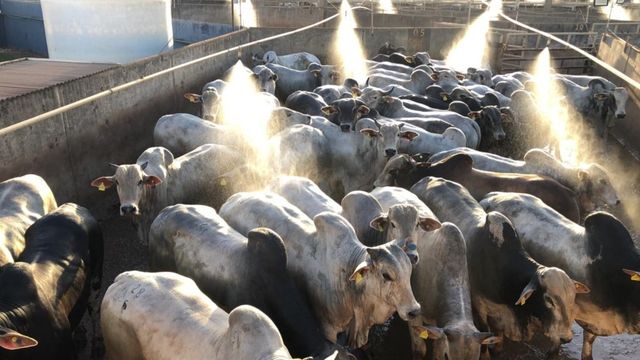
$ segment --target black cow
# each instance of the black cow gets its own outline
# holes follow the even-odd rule
[[[72,331],[80,321],[87,307],[91,290],[99,290],[102,273],[103,245],[102,234],[97,222],[86,209],[71,203],[67,203],[36,221],[26,232],[26,248],[15,263],[5,265],[0,270],[0,359],[71,359],[76,357],[72,337]]]

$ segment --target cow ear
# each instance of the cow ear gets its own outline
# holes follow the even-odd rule
[[[28,336],[19,333],[13,330],[4,327],[0,327],[2,335],[0,335],[0,348],[8,350],[17,350],[36,346],[38,345],[38,341]]]
[[[362,90],[355,86],[351,88],[351,92],[353,98],[358,97],[362,95]]]
[[[439,79],[438,73],[434,73],[432,74],[431,75],[431,79],[435,81],[438,81]]]
[[[276,81],[278,81],[278,75],[274,73],[271,77],[271,80]]]
[[[361,129],[360,132],[361,133],[368,136],[369,137],[373,138],[379,136],[380,134],[380,132],[376,130],[368,128],[363,128],[365,129]]]
[[[430,338],[436,340],[441,338],[444,336],[444,332],[441,328],[433,326],[423,325],[425,326],[412,326],[413,331],[417,333],[419,337],[425,340]]]
[[[254,74],[251,74],[252,79],[256,81],[260,80],[259,79],[259,78],[258,74],[252,73]]]
[[[184,96],[187,100],[193,103],[197,103],[201,102],[201,95],[192,93],[185,93]]]
[[[359,114],[364,115],[365,115],[369,114],[370,110],[370,108],[364,105],[360,105],[357,110]]]
[[[328,106],[322,107],[322,109],[321,109],[323,113],[324,114],[328,116],[329,116],[337,112],[337,110],[335,106],[330,105]]]
[[[515,304],[516,305],[524,305],[533,293],[538,287],[537,282],[537,275],[535,275],[532,279],[523,290]]]
[[[388,216],[386,215],[382,215],[373,219],[370,223],[370,227],[380,232],[383,232],[386,225],[387,225],[388,221]]]
[[[626,274],[630,276],[630,280],[633,281],[640,281],[640,272],[638,271],[631,270],[627,269],[622,269],[622,271]]]
[[[105,177],[100,177],[96,179],[95,179],[91,182],[91,186],[97,188],[101,191],[103,191],[111,187],[112,187],[115,182],[115,180],[113,176],[103,176]]]
[[[394,102],[396,100],[391,96],[383,96],[382,98],[386,103],[390,103],[389,104]]]
[[[501,121],[504,123],[510,123],[514,121],[515,117],[513,113],[509,107],[504,107],[500,108],[501,117]]]
[[[399,135],[400,138],[404,138],[410,140],[410,141],[419,136],[419,134],[413,131],[402,131],[404,132],[400,132]]]
[[[313,69],[315,70],[310,70],[311,72],[315,77],[319,77],[321,74],[321,70],[317,69]]]
[[[364,261],[357,265],[357,266],[349,278],[349,281],[354,281],[356,285],[360,284],[364,279],[364,276],[369,272],[370,268],[368,261]]]
[[[441,223],[436,219],[428,217],[421,217],[419,220],[419,224],[422,229],[427,232],[433,231],[438,229],[441,227]]]
[[[494,336],[493,333],[489,332],[478,332],[474,334],[474,336],[481,344],[482,345],[489,345],[496,344],[502,342],[502,337],[498,336]]]
[[[588,172],[582,169],[581,168],[578,172],[578,178],[581,183],[585,183],[585,182],[589,181],[589,176]]]
[[[478,120],[481,116],[481,111],[472,111],[468,113],[468,117],[474,120]]]
[[[580,282],[573,280],[575,286],[576,292],[577,293],[582,293],[580,294],[586,293],[590,293],[590,288],[586,285]]]
[[[466,77],[462,74],[457,74],[456,77],[458,80],[464,80],[465,78]]]
[[[148,175],[143,177],[143,183],[148,186],[154,187],[162,182],[162,181],[159,177],[151,175]]]

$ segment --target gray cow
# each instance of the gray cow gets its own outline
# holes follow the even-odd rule
[[[580,167],[572,166],[555,159],[542,150],[538,149],[532,149],[525,154],[523,162],[493,154],[466,148],[458,148],[435,154],[429,158],[429,162],[437,162],[456,154],[467,154],[472,158],[474,169],[504,173],[527,174],[535,174],[549,177],[568,187],[576,193],[581,213],[587,214],[604,206],[615,206],[621,203],[611,183],[609,175],[603,167],[595,163]]]
[[[511,222],[503,214],[496,212],[486,213],[465,188],[456,183],[439,178],[426,177],[414,185],[411,189],[438,217],[442,221],[450,221],[458,226],[465,238],[467,249],[467,258],[473,307],[481,330],[490,330],[498,336],[503,336],[513,341],[530,341],[535,334],[540,333],[552,342],[554,354],[561,344],[571,341],[573,336],[571,329],[573,318],[576,294],[584,285],[573,281],[562,269],[544,266],[534,261],[524,250]]]
[[[29,174],[23,176],[9,179],[0,183],[0,267],[8,263],[13,263],[25,248],[25,231],[37,220],[58,207],[54,196],[46,181],[37,175]]]
[[[379,88],[384,88],[390,85],[398,85],[407,89],[416,94],[424,95],[426,88],[434,83],[433,79],[431,77],[426,71],[418,69],[413,71],[410,76],[409,80],[405,80],[400,78],[396,78],[385,75],[372,75],[367,78],[366,86],[371,86]]]
[[[143,243],[147,243],[149,227],[156,216],[164,207],[178,203],[199,203],[214,206],[219,205],[217,190],[210,185],[211,180],[237,166],[243,162],[237,152],[223,145],[208,144],[203,145],[184,155],[174,159],[173,153],[162,147],[152,147],[144,151],[138,158],[135,164],[116,165],[115,174],[111,176],[105,176],[97,178],[91,182],[91,186],[103,191],[115,185],[117,189],[120,205],[120,216],[131,216],[137,229],[139,238]]]
[[[230,225],[243,234],[247,234],[250,229],[261,226],[272,228],[283,237],[289,260],[288,265],[299,284],[306,289],[316,314],[321,319],[324,336],[332,342],[336,342],[338,333],[346,332],[350,347],[359,348],[367,343],[369,330],[373,325],[384,323],[396,310],[403,320],[410,320],[420,315],[420,307],[413,296],[410,285],[411,264],[409,260],[397,245],[388,243],[377,247],[366,247],[358,241],[351,225],[340,215],[328,212],[321,213],[312,220],[280,196],[267,192],[234,194],[221,208],[220,214]]]
[[[421,260],[414,268],[412,274],[412,287],[417,300],[421,305],[422,317],[411,322],[412,347],[415,359],[424,359],[427,349],[421,336],[432,340],[434,359],[452,359],[475,360],[479,358],[481,345],[495,344],[501,340],[488,332],[479,332],[473,322],[467,264],[465,239],[457,226],[445,221],[439,229],[426,233],[417,250]],[[371,191],[386,212],[392,206],[399,204],[410,204],[415,206],[421,216],[436,218],[431,211],[416,195],[405,189],[397,187],[380,187]]]

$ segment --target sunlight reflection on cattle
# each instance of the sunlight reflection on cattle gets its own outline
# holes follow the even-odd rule
[[[224,90],[221,107],[222,121],[225,125],[229,126],[233,132],[238,134],[243,141],[245,147],[244,151],[248,151],[259,158],[267,153],[268,139],[267,126],[270,115],[273,110],[273,104],[265,99],[265,98],[259,91],[251,75],[243,66],[241,62],[237,62],[230,70],[227,81],[228,83]],[[265,163],[260,159],[256,159],[256,163]]]
[[[550,50],[546,47],[537,57],[531,72],[535,80],[534,92],[537,104],[544,117],[550,124],[554,137],[558,140],[558,144],[561,157],[563,161],[573,165],[578,165],[578,144],[570,128],[573,118],[570,114],[570,109],[562,100],[564,93],[560,87],[556,85],[553,79],[555,72],[551,65]]]
[[[334,54],[340,57],[334,60],[339,66],[343,77],[356,79],[359,83],[363,83],[367,77],[367,71],[365,54],[360,41],[355,31],[357,24],[351,8],[347,0],[343,0],[340,9],[340,22],[334,38]]]
[[[465,31],[464,35],[454,43],[448,51],[445,60],[449,66],[458,71],[465,72],[469,67],[484,68],[489,68],[489,51],[487,37],[490,26],[490,21],[496,18],[502,7],[502,0],[495,0],[490,3],[489,8],[469,25]]]

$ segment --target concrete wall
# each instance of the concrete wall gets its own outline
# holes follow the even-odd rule
[[[225,24],[201,22],[174,18],[172,21],[174,39],[174,43],[177,43],[177,47],[181,47],[185,44],[189,44],[212,38],[218,36],[228,33],[232,31],[231,25]]]
[[[28,50],[46,56],[48,54],[42,17],[42,13],[39,0],[0,0],[0,10],[2,11],[0,25],[0,30],[4,35],[0,37],[3,38],[3,46],[14,48]]]
[[[640,91],[625,84],[626,83],[602,67],[596,66],[595,71],[596,74],[607,78],[620,86],[624,86],[629,90],[630,96],[626,109],[628,115],[623,119],[617,121],[612,134],[630,150],[638,160],[640,157]],[[621,39],[612,35],[606,35],[601,42],[598,53],[599,58],[621,71],[636,81],[640,83],[640,49],[631,46]]]

